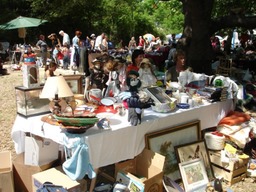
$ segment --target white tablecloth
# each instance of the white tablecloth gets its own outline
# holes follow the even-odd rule
[[[112,130],[105,130],[99,129],[95,126],[86,131],[86,133],[80,134],[77,136],[83,137],[89,148],[90,160],[94,168],[98,168],[124,160],[133,158],[141,152],[145,146],[144,134],[172,127],[196,120],[200,120],[201,130],[211,127],[216,126],[221,119],[231,110],[233,110],[234,105],[232,100],[228,100],[226,101],[203,105],[199,107],[188,109],[180,109],[171,113],[156,113],[149,109],[144,110],[144,116],[140,125],[131,127],[127,121],[127,115],[122,117],[108,113],[98,114],[109,118]],[[63,141],[66,136],[62,129],[58,126],[48,124],[41,121],[42,116],[38,116],[27,118],[27,119],[18,115],[14,123],[12,131],[12,138],[15,144],[15,149],[18,154],[24,152],[24,140],[25,136],[24,132],[29,132],[45,138],[49,138],[58,143],[63,145]]]

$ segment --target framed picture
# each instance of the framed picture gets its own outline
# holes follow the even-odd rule
[[[185,191],[189,192],[204,191],[209,181],[207,176],[203,162],[201,159],[196,159],[188,161],[181,163],[179,163],[179,167]]]
[[[208,150],[206,146],[205,140],[200,140],[202,141],[198,141],[183,145],[177,146],[175,146],[175,149],[178,161],[180,163],[188,161],[199,158],[200,159],[201,159],[205,167],[207,175],[210,181],[211,180],[215,180],[214,175],[210,160],[209,153],[208,155]]]
[[[85,76],[81,75],[65,75],[63,76],[70,87],[71,89],[74,94],[83,94],[83,77]]]
[[[201,121],[197,120],[195,121],[173,127],[168,128],[160,131],[149,133],[145,135],[146,148],[165,156],[164,174],[174,181],[181,178],[181,177],[178,166],[178,162],[176,156],[176,154],[174,148],[175,146],[184,144],[189,143],[200,140],[201,134],[200,122]]]

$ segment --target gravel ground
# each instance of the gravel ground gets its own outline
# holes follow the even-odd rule
[[[22,85],[22,71],[12,71],[9,69],[9,65],[4,65],[4,68],[7,68],[9,72],[9,75],[0,76],[0,83],[1,87],[0,92],[0,119],[1,127],[0,136],[1,140],[0,145],[0,151],[4,151],[7,150],[12,152],[12,157],[15,157],[16,153],[15,152],[14,145],[11,138],[11,132],[12,128],[16,115],[16,106],[15,91],[14,87]],[[256,184],[252,178],[246,178],[245,180],[235,184],[230,187],[234,192],[256,192]],[[70,71],[66,71],[59,69],[57,69],[56,74],[71,74],[74,72]],[[43,69],[40,69],[40,75],[42,78],[43,74]],[[226,189],[226,186],[224,185],[224,189]]]

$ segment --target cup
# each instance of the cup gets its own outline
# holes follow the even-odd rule
[[[188,95],[182,95],[180,98],[180,103],[188,103],[189,97]]]
[[[189,100],[188,98],[188,103],[192,109],[194,106],[194,100],[190,98]]]
[[[89,89],[91,90],[87,91],[86,97],[88,101],[93,103],[100,104],[100,102],[102,98],[102,91],[99,89]]]

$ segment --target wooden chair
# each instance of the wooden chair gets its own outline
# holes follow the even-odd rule
[[[232,73],[232,59],[222,58],[219,59],[220,62],[216,72],[216,74],[226,76],[226,77],[228,76],[230,77]]]

